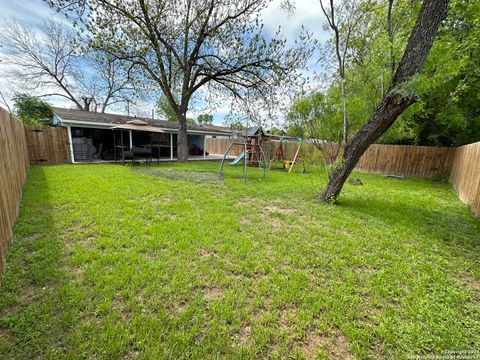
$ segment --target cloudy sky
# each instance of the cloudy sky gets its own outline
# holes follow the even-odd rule
[[[263,18],[266,30],[273,33],[281,26],[283,36],[292,43],[300,33],[303,25],[306,30],[314,34],[315,37],[321,41],[325,41],[328,37],[328,33],[323,30],[323,25],[324,19],[318,1],[314,0],[295,0],[295,11],[289,15],[280,7],[283,0],[274,0],[272,4],[263,12]],[[46,3],[42,0],[0,0],[0,10],[1,22],[14,18],[33,27],[37,27],[41,25],[43,21],[49,17],[55,16]],[[217,108],[215,116],[215,123],[220,124],[229,110],[229,106]],[[58,106],[69,107],[73,104],[61,99],[51,98],[47,100],[53,105]],[[0,78],[0,90],[7,94],[9,87],[6,79]],[[152,104],[142,104],[142,108],[150,108],[143,111],[150,114]],[[310,68],[314,70],[317,66],[315,58],[312,58]],[[0,63],[0,67],[6,65]]]

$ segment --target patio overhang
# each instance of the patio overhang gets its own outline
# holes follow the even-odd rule
[[[122,124],[124,125],[118,125],[113,128],[115,129],[124,130],[128,130],[143,131],[148,132],[167,133],[164,129],[157,127],[146,125],[126,124]]]

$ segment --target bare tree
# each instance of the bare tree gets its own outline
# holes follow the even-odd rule
[[[47,0],[50,5],[68,14],[76,11],[79,20],[90,34],[92,47],[107,50],[112,56],[140,67],[157,85],[175,113],[179,124],[177,147],[177,159],[181,162],[186,161],[188,153],[187,142],[187,113],[193,96],[207,86],[210,93],[230,94],[237,99],[254,98],[267,100],[270,96],[272,87],[278,86],[287,79],[299,78],[296,72],[304,63],[310,54],[306,49],[306,42],[293,49],[286,49],[286,41],[274,36],[268,39],[263,35],[260,13],[271,0],[141,0],[136,1],[104,0]]]
[[[347,106],[346,75],[345,77],[347,53],[349,49],[351,37],[353,33],[366,14],[371,10],[372,4],[371,0],[364,1],[362,0],[347,0],[338,5],[334,5],[334,0],[329,0],[328,7],[325,6],[322,0],[319,0],[322,11],[334,36],[334,50],[337,63],[337,70],[340,81],[342,103],[343,125],[342,142],[345,143],[348,141],[349,131],[349,120]]]
[[[122,63],[108,58],[100,53],[91,54],[83,51],[81,46],[75,41],[77,35],[67,24],[51,20],[44,23],[39,32],[14,20],[6,23],[1,32],[0,41],[3,46],[0,50],[5,64],[9,65],[4,72],[22,92],[29,92],[38,97],[45,97],[58,96],[69,100],[79,109],[87,111],[100,109],[103,113],[109,105],[124,101],[125,95],[131,87],[131,67],[126,68]]]
[[[345,147],[341,162],[330,174],[329,181],[322,195],[323,201],[334,201],[340,193],[345,182],[362,155],[372,143],[378,139],[410,105],[416,101],[415,95],[408,87],[408,82],[421,71],[432,46],[439,27],[447,13],[449,0],[424,0],[414,27],[410,35],[405,51],[393,78],[392,84],[371,116],[368,122],[356,133],[352,137]]]

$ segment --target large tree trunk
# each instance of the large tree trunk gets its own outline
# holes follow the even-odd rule
[[[177,162],[186,162],[188,159],[188,153],[187,130],[187,122],[186,113],[182,113],[184,114],[177,115],[179,125],[178,129],[177,146]]]
[[[408,81],[421,71],[430,51],[439,26],[447,13],[449,0],[424,0],[401,61],[394,77],[392,85],[370,118],[366,125],[353,135],[350,141],[346,144],[341,163],[335,170],[330,173],[329,181],[322,195],[322,199],[327,202],[334,201],[340,193],[346,180],[365,151],[375,141],[392,125],[398,116],[416,101],[414,94],[406,94],[401,85]]]

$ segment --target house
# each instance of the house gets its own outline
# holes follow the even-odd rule
[[[154,159],[163,160],[176,160],[178,123],[174,122],[147,118],[104,113],[88,112],[79,110],[59,108],[55,107],[53,121],[55,125],[67,127],[72,162],[114,161],[123,159],[125,154],[133,149],[142,149],[151,154]],[[187,124],[187,137],[191,158],[206,158],[205,141],[207,137],[229,137],[233,134],[231,128],[211,125],[201,125]]]

